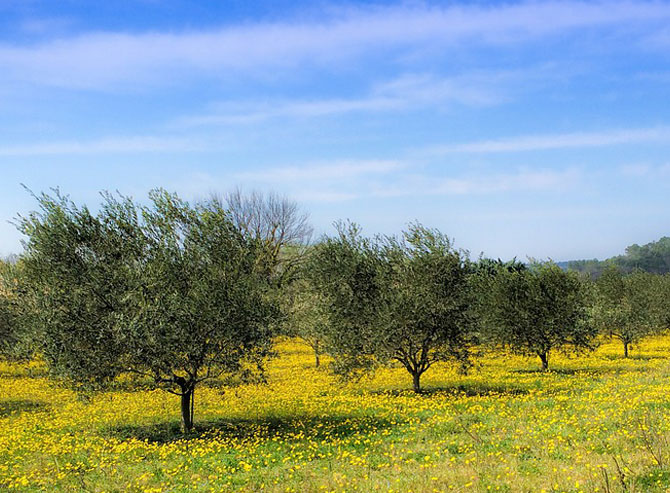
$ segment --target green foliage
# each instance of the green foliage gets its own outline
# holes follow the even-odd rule
[[[11,273],[11,266],[0,259],[0,353],[3,357],[12,356],[14,352],[19,339],[19,326],[16,314],[16,306],[13,300],[15,294],[15,290]]]
[[[659,330],[664,331],[670,329],[670,274],[665,274],[660,276],[656,276],[655,281],[656,279],[654,294],[654,311],[657,318],[658,328]]]
[[[456,361],[465,368],[469,363],[469,351],[475,340],[471,322],[467,259],[464,253],[454,250],[449,239],[440,233],[417,224],[411,225],[401,238],[389,237],[370,239],[363,238],[356,225],[340,225],[338,237],[327,239],[316,248],[311,265],[316,285],[328,306],[331,315],[325,336],[327,348],[335,359],[337,370],[345,374],[397,360],[413,377],[414,389],[420,392],[420,376],[438,361]]]
[[[659,332],[663,328],[661,311],[660,310],[665,300],[662,299],[662,280],[659,276],[640,271],[636,271],[626,277],[617,267],[610,266],[602,274],[596,282],[596,291],[595,302],[592,308],[592,320],[601,331],[620,340],[623,345],[624,354],[627,358],[630,345],[638,343],[642,338]]]
[[[559,263],[559,266],[585,274],[592,279],[597,279],[608,266],[612,264],[612,260],[600,261],[597,259],[590,259],[586,260],[578,260]]]
[[[319,294],[319,300],[323,305],[323,310],[329,313],[330,323],[323,326],[323,335],[327,352],[334,357],[334,368],[336,372],[345,375],[371,369],[377,364],[375,357],[377,350],[376,341],[380,328],[378,324],[381,298],[384,287],[383,272],[383,264],[379,250],[375,244],[362,236],[359,227],[352,223],[338,223],[338,236],[326,238],[314,247],[306,268],[310,281]]]
[[[328,333],[329,315],[326,305],[321,295],[307,278],[302,277],[284,286],[281,295],[281,306],[284,317],[284,328],[282,332],[287,335],[298,337],[308,344],[314,351],[316,368],[320,366],[320,358],[324,350],[324,334]]]
[[[479,256],[478,260],[470,265],[471,275],[469,280],[473,303],[474,321],[477,324],[481,342],[495,345],[499,338],[497,331],[491,329],[492,320],[490,310],[493,305],[498,302],[495,297],[494,284],[498,276],[507,273],[522,272],[526,270],[526,265],[514,259],[505,262],[500,259],[492,259]]]
[[[9,360],[29,360],[34,354],[37,340],[40,335],[32,328],[33,301],[28,295],[25,285],[24,266],[22,259],[17,258],[0,261],[0,355]]]
[[[515,270],[501,269],[487,286],[489,290],[485,295],[486,303],[480,313],[489,340],[508,346],[515,352],[523,354],[534,354],[540,357],[543,369],[547,369],[550,352],[555,349],[566,350],[570,347],[576,350],[593,348],[597,330],[589,323],[587,315],[588,293],[586,285],[575,272],[565,272],[553,263],[532,264],[529,269]]]
[[[505,262],[500,259],[495,260],[482,257],[476,262],[471,265],[471,269],[473,273],[480,277],[492,279],[500,272],[506,271],[509,272],[522,271],[526,270],[526,265],[516,260],[516,258],[509,261]]]
[[[383,246],[384,257],[390,269],[386,285],[382,335],[387,357],[399,361],[415,378],[415,390],[419,390],[419,377],[437,361],[456,361],[464,370],[470,365],[470,349],[478,341],[473,328],[471,306],[472,302],[469,281],[469,269],[466,253],[454,249],[449,238],[436,231],[414,223],[403,235],[401,239],[387,237]]]
[[[629,270],[637,269],[652,273],[661,274],[670,272],[670,237],[663,237],[657,241],[649,243],[641,246],[634,244],[626,248],[625,256],[617,258],[621,265]]]
[[[256,268],[258,258],[263,255],[260,243],[243,235],[222,209],[211,203],[193,206],[160,189],[150,193],[150,206],[140,206],[128,198],[103,194],[104,202],[96,216],[87,207],[79,207],[60,194],[39,196],[40,211],[20,219],[20,228],[28,237],[25,260],[26,272],[37,309],[36,324],[44,336],[43,353],[53,373],[79,384],[104,385],[120,374],[131,372],[153,380],[159,386],[182,397],[182,415],[187,431],[192,425],[193,391],[199,382],[224,373],[243,373],[250,362],[260,369],[263,358],[270,353],[271,334],[267,327],[275,312],[268,299],[265,281]]]

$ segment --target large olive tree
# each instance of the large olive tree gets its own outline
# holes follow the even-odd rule
[[[78,383],[106,384],[122,373],[135,374],[180,397],[182,426],[186,432],[193,427],[193,399],[196,386],[203,381],[226,373],[239,373],[247,370],[249,364],[259,367],[271,348],[271,334],[267,327],[274,312],[267,299],[265,281],[256,268],[258,258],[264,254],[260,243],[241,233],[224,209],[211,203],[191,205],[162,190],[150,192],[149,205],[140,205],[128,198],[103,194],[104,201],[96,214],[58,194],[38,196],[39,210],[18,220],[20,228],[27,237],[25,261],[26,273],[37,308],[39,329],[43,334],[43,351],[52,373]]]

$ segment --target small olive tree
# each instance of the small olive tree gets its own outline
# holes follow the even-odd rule
[[[478,260],[470,264],[471,272],[470,283],[473,302],[474,321],[478,328],[481,344],[490,346],[506,348],[507,343],[501,340],[496,331],[491,329],[491,308],[496,302],[496,291],[494,287],[497,276],[505,273],[522,272],[526,270],[526,265],[514,259],[505,262],[500,259],[492,259],[481,256]]]
[[[554,350],[590,350],[594,348],[597,329],[589,322],[587,314],[588,292],[584,283],[575,272],[566,272],[551,262],[533,264],[527,269],[499,269],[488,287],[490,291],[487,295],[486,309],[480,312],[488,339],[507,346],[516,353],[539,356],[544,371],[549,368],[549,355]]]
[[[0,356],[12,361],[25,361],[31,359],[34,355],[41,337],[38,327],[34,325],[35,305],[35,299],[31,296],[26,284],[25,265],[22,257],[13,256],[4,261],[0,260]]]
[[[104,202],[96,215],[86,207],[79,207],[59,194],[38,196],[40,210],[20,219],[19,227],[27,237],[25,262],[26,272],[38,312],[37,321],[44,336],[43,353],[52,373],[77,383],[105,385],[123,372],[151,379],[157,386],[180,396],[182,425],[184,432],[192,429],[194,392],[198,383],[225,373],[243,374],[250,364],[259,367],[271,349],[271,334],[268,327],[274,311],[267,299],[265,281],[256,269],[257,258],[263,254],[260,244],[241,233],[223,209],[210,203],[193,206],[162,190],[151,191],[149,205],[141,206],[127,198],[103,194]]]
[[[412,376],[414,391],[421,392],[420,377],[436,362],[456,362],[464,372],[470,364],[470,351],[478,339],[472,319],[472,299],[469,279],[470,269],[466,252],[455,250],[450,239],[435,229],[429,229],[413,223],[400,237],[386,237],[382,244],[382,255],[387,268],[381,316],[380,351],[383,356],[400,362]]]
[[[595,302],[591,311],[594,324],[604,333],[619,340],[623,346],[624,357],[628,358],[631,345],[636,344],[645,337],[659,332],[663,326],[660,310],[660,286],[661,279],[658,275],[637,271],[627,275],[622,274],[620,270],[615,267],[608,267],[596,281]]]
[[[13,357],[16,353],[16,349],[20,342],[21,338],[21,329],[17,312],[17,304],[16,302],[17,292],[13,266],[8,262],[0,260],[0,356],[5,357]]]
[[[329,323],[320,325],[321,332],[320,337],[324,342],[326,352],[334,358],[333,365],[335,372],[344,376],[363,371],[370,370],[375,366],[376,340],[379,330],[379,315],[383,286],[381,257],[374,243],[362,236],[359,227],[352,223],[337,223],[338,236],[326,237],[311,250],[308,262],[304,271],[311,286],[316,290],[317,296],[311,299],[319,304],[317,310],[322,313],[327,313]]]
[[[316,367],[319,368],[321,364],[321,357],[324,351],[324,335],[327,331],[327,324],[329,324],[329,314],[326,310],[326,305],[320,295],[306,278],[299,278],[286,285],[282,290],[280,301],[283,317],[283,328],[282,333],[299,338],[311,347],[314,353]]]
[[[325,339],[339,370],[345,373],[370,368],[393,361],[399,362],[412,376],[414,391],[421,392],[420,377],[437,361],[455,361],[464,368],[468,366],[470,349],[476,340],[471,322],[467,259],[464,253],[454,250],[449,239],[437,231],[413,223],[401,237],[363,238],[355,225],[340,226],[338,237],[327,239],[317,246],[310,265],[316,276],[316,284],[329,305],[330,321]]]

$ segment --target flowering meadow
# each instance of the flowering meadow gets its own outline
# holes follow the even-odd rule
[[[0,364],[0,491],[117,491],[121,492],[220,491],[292,491],[296,492],[359,491],[434,492],[439,491],[605,491],[670,491],[670,337],[655,337],[634,348],[631,357],[624,360],[620,346],[606,342],[594,353],[577,357],[552,356],[552,372],[539,372],[537,360],[499,353],[480,355],[476,367],[465,376],[446,365],[433,367],[424,375],[424,394],[410,392],[411,378],[403,368],[388,368],[355,382],[340,382],[323,367],[316,369],[310,348],[296,340],[277,341],[278,356],[269,363],[266,384],[199,387],[196,393],[195,431],[188,436],[180,435],[177,397],[121,380],[113,392],[78,395],[47,378],[41,364]]]

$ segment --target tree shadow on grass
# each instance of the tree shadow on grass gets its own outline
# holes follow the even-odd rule
[[[0,401],[0,418],[2,418],[17,415],[26,412],[33,412],[44,411],[50,408],[48,405],[40,401],[22,399],[17,400],[8,400]]]
[[[429,387],[424,388],[418,394],[410,389],[396,389],[369,391],[373,394],[394,396],[410,396],[414,395],[424,397],[430,397],[442,395],[466,396],[471,397],[498,396],[502,396],[506,395],[511,396],[529,394],[529,389],[519,386],[493,384],[478,382],[463,382],[458,384],[441,386]]]
[[[649,368],[640,366],[635,368],[623,367],[619,368],[605,367],[565,368],[551,368],[547,371],[544,371],[538,368],[527,368],[510,370],[511,373],[522,374],[547,375],[575,375],[592,376],[612,374],[627,372],[647,372]]]
[[[19,378],[39,378],[46,377],[48,374],[46,368],[40,367],[35,368],[31,367],[22,367],[20,368],[14,368],[9,371],[5,370],[0,370],[0,378],[14,379]]]
[[[239,418],[196,421],[193,431],[186,434],[181,432],[179,422],[175,421],[162,422],[142,425],[127,424],[104,429],[102,434],[121,439],[135,439],[160,444],[184,440],[215,438],[223,440],[230,439],[245,440],[243,439],[266,440],[279,439],[284,442],[291,441],[303,441],[307,436],[311,440],[319,440],[343,438],[357,434],[373,434],[379,430],[399,426],[403,422],[396,419],[394,424],[384,419],[379,419],[373,416],[354,416],[312,417],[269,417],[253,419],[245,419]]]
[[[578,375],[576,374],[587,375],[604,373],[603,369],[593,368],[552,368],[548,370],[543,370],[539,368],[523,368],[517,369],[510,370],[511,373],[520,374],[547,375]]]
[[[653,354],[630,354],[627,359],[622,355],[603,355],[602,358],[611,361],[619,361],[624,362],[628,360],[636,360],[647,361],[661,359],[670,359],[669,355]]]

